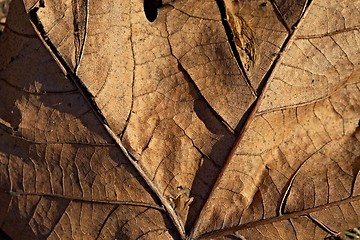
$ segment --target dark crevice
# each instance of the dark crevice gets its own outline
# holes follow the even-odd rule
[[[227,20],[226,9],[225,4],[223,0],[216,0],[220,12],[222,24],[223,24],[228,40],[229,45],[238,65],[239,66],[248,85],[253,93],[255,92],[249,79],[246,73],[247,72],[245,67],[242,62],[234,40],[234,35],[231,27],[228,21]]]

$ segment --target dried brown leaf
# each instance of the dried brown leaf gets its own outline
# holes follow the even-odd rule
[[[0,226],[11,238],[132,239],[317,239],[357,226],[360,221],[359,171],[360,167],[359,121],[360,117],[359,80],[360,76],[359,15],[360,1],[338,0],[290,1],[196,1],[192,0],[154,1],[55,1],[14,0],[5,31],[0,40],[0,187]]]

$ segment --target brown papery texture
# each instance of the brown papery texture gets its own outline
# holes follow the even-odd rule
[[[13,0],[5,28],[0,40],[0,227],[12,239],[306,239],[319,239],[359,225],[360,219],[360,96],[359,92],[360,66],[360,1],[340,0],[291,1],[170,0],[78,1],[63,0],[57,1]]]

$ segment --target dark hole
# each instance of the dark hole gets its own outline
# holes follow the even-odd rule
[[[13,238],[10,238],[1,228],[0,231],[0,239],[5,240],[10,240]]]
[[[260,6],[263,7],[267,6],[267,2],[264,2],[260,3]]]
[[[144,10],[146,18],[151,22],[155,21],[157,17],[158,13],[158,6],[159,8],[161,4],[161,0],[144,0],[143,5],[144,3]]]

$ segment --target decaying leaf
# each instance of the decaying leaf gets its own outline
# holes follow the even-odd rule
[[[5,30],[0,39],[0,228],[13,239],[304,239],[316,239],[359,226],[360,218],[360,96],[359,92],[360,66],[360,1],[340,0],[267,1],[263,0],[239,1],[218,0],[120,1],[59,1],[13,0]]]

